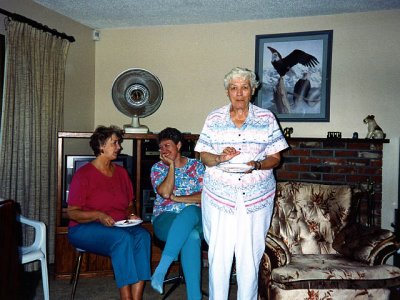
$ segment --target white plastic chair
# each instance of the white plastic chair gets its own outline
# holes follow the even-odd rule
[[[43,289],[44,299],[49,300],[49,293],[48,272],[47,265],[46,242],[46,227],[44,223],[40,221],[31,220],[21,215],[17,215],[17,220],[23,224],[25,224],[34,227],[35,231],[35,237],[34,241],[31,245],[27,246],[23,246],[19,248],[22,265],[28,263],[38,260],[41,262],[41,266]]]

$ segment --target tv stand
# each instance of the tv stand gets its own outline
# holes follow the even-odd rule
[[[73,246],[69,244],[67,236],[68,228],[66,227],[67,221],[66,209],[62,207],[63,194],[64,158],[64,141],[67,139],[89,139],[93,132],[58,132],[57,167],[57,194],[56,217],[55,248],[55,277],[59,279],[64,278],[70,278],[72,273],[77,254]],[[157,149],[146,149],[145,145],[157,143],[157,134],[124,133],[124,141],[133,140],[132,156],[134,160],[133,186],[134,186],[137,213],[142,217],[142,208],[143,196],[149,190],[149,179],[147,178],[150,173],[149,167],[159,159]],[[80,274],[84,277],[109,276],[113,275],[111,262],[109,258],[88,253],[84,255]],[[153,244],[152,249],[151,265],[153,270],[157,265],[161,255],[161,250]],[[193,146],[198,138],[197,134],[184,134],[184,140]],[[153,233],[151,222],[144,222],[143,226]],[[188,151],[194,155],[192,146]],[[94,153],[83,153],[91,156]]]

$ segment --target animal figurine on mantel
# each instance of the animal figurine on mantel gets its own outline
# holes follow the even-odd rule
[[[363,119],[363,122],[368,125],[368,132],[366,138],[369,139],[384,139],[386,136],[382,129],[377,123],[375,120],[375,116],[373,115],[369,115]]]

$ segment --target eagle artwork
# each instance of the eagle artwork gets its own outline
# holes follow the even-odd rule
[[[293,50],[290,54],[284,57],[275,49],[268,46],[267,48],[272,52],[271,64],[279,75],[279,79],[274,92],[274,98],[278,113],[291,113],[292,109],[296,107],[301,101],[303,101],[310,105],[315,101],[309,98],[310,95],[311,85],[308,72],[304,72],[302,78],[297,81],[292,92],[287,92],[284,81],[284,76],[290,71],[292,67],[298,64],[308,67],[316,67],[319,63],[318,59],[312,55],[298,49]],[[292,104],[289,102],[287,94],[292,94],[293,98]]]

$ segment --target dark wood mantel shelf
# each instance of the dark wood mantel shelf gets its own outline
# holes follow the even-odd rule
[[[390,139],[369,139],[361,138],[363,139],[343,138],[328,138],[308,137],[289,137],[285,138],[289,141],[293,141],[295,142],[299,141],[308,142],[321,142],[338,143],[343,142],[362,143],[376,144],[385,143],[390,143]]]

